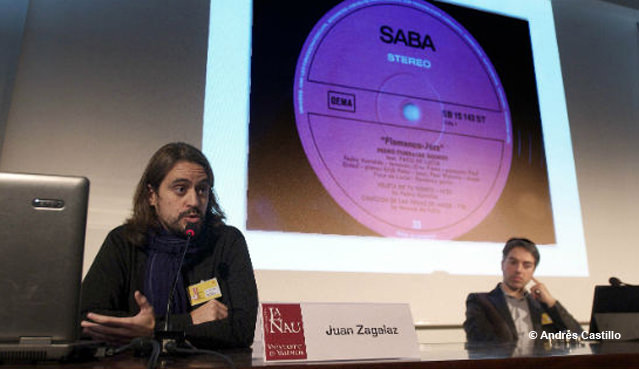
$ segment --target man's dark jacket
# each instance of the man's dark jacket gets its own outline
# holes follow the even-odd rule
[[[258,304],[257,290],[252,265],[245,240],[240,231],[233,227],[225,225],[207,225],[204,231],[194,241],[205,245],[194,258],[195,262],[182,270],[185,287],[217,276],[223,295],[218,299],[230,309],[228,318],[194,325],[189,312],[201,305],[188,307],[189,313],[171,314],[171,329],[185,332],[187,340],[197,347],[211,349],[249,347],[253,341]],[[84,318],[88,312],[120,317],[133,316],[139,312],[139,308],[134,297],[134,291],[143,291],[144,287],[147,253],[144,247],[134,246],[125,236],[126,226],[120,226],[109,233],[82,284],[81,314]],[[156,328],[160,330],[164,322],[164,316],[156,316]]]
[[[466,319],[463,326],[466,333],[467,341],[473,343],[485,342],[502,343],[516,342],[518,338],[515,326],[508,307],[504,293],[498,284],[496,288],[488,293],[472,293],[468,295],[466,302]],[[579,333],[582,331],[581,326],[561,304],[557,301],[554,306],[550,308],[534,299],[531,295],[527,293],[526,297],[534,330],[540,335],[542,331],[553,333],[568,330]],[[552,322],[542,325],[542,313],[547,313]]]

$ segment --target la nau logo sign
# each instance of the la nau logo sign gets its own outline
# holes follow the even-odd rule
[[[265,320],[267,323],[267,327],[265,327],[269,333],[274,334],[297,334],[302,332],[303,327],[302,320],[298,321],[284,320],[279,306],[270,306],[266,314],[269,320]],[[301,318],[301,311],[300,313],[300,320]],[[290,314],[288,317],[291,318]]]
[[[264,331],[264,339],[266,360],[302,360],[307,358],[306,348],[301,308],[300,304],[271,304],[263,303],[262,308]]]

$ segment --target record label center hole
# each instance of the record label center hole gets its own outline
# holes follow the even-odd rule
[[[419,120],[421,116],[421,113],[419,107],[412,103],[408,103],[403,106],[403,114],[404,118],[408,120],[408,121],[415,122]]]

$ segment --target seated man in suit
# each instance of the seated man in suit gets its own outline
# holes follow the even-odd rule
[[[540,335],[542,331],[557,332],[569,330],[578,333],[582,331],[580,325],[560,303],[551,295],[546,286],[535,279],[533,275],[540,258],[539,252],[535,244],[528,239],[520,238],[511,238],[506,244],[503,250],[502,268],[503,280],[495,289],[487,293],[471,293],[468,297],[466,303],[466,319],[464,326],[468,343],[486,342],[497,343],[514,343],[529,340],[529,332],[536,331]],[[528,293],[525,287],[532,280],[534,284],[531,289],[532,293]]]

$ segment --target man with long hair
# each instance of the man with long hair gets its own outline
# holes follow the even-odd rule
[[[218,204],[213,190],[214,178],[209,162],[198,149],[185,143],[171,143],[162,147],[152,156],[139,182],[133,200],[133,214],[126,222],[109,233],[83,282],[81,312],[83,333],[95,339],[117,344],[124,344],[137,337],[153,336],[155,331],[167,328],[165,318],[169,318],[170,330],[185,332],[187,340],[200,348],[247,347],[252,343],[257,311],[257,291],[251,262],[246,243],[240,231],[224,223],[225,215]],[[187,242],[187,228],[195,233],[186,249],[181,273],[177,274]],[[178,284],[169,305],[169,298],[175,278]]]

